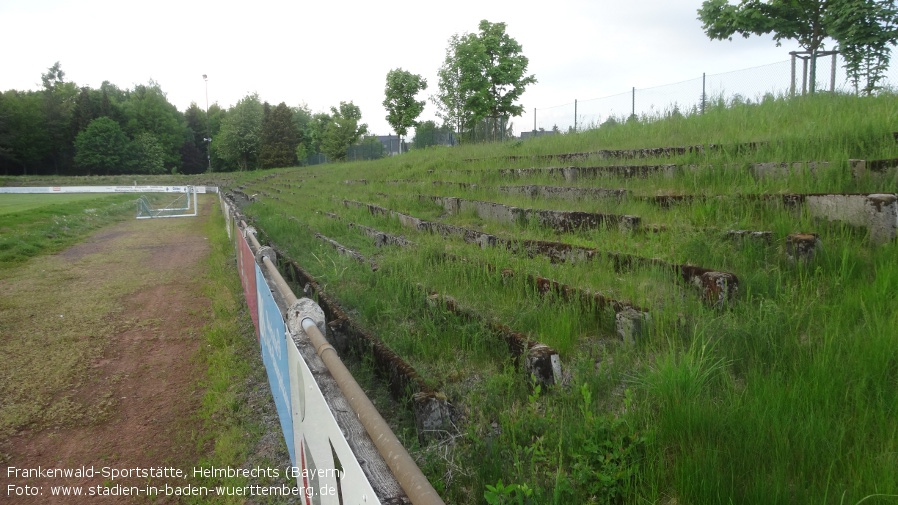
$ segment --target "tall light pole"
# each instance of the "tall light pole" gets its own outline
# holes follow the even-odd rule
[[[204,137],[204,141],[206,142],[207,146],[207,152],[208,170],[211,174],[212,170],[211,159],[211,134],[209,130],[209,120],[208,111],[209,107],[208,102],[208,79],[207,74],[203,74],[202,76],[205,82],[206,108],[207,120],[207,133],[210,137]]]

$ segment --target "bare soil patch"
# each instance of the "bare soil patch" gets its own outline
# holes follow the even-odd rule
[[[86,495],[89,486],[162,486],[166,483],[183,486],[193,481],[188,464],[195,461],[198,448],[191,446],[190,427],[202,394],[196,387],[203,373],[195,358],[199,349],[201,330],[209,315],[209,304],[202,294],[202,282],[209,246],[201,223],[210,217],[211,198],[201,204],[199,218],[164,219],[126,222],[104,230],[59,255],[37,258],[11,276],[0,280],[0,319],[9,314],[8,323],[0,324],[0,345],[9,349],[27,348],[34,341],[45,349],[49,363],[25,363],[10,350],[0,356],[25,377],[9,379],[24,381],[15,397],[21,406],[0,407],[6,425],[0,425],[0,463],[20,469],[93,467],[98,475],[92,478],[17,478],[4,469],[0,502],[20,504],[47,503],[166,503],[166,499],[122,496],[80,498],[51,496],[51,486],[80,486]],[[109,479],[98,474],[103,467],[122,469],[173,467],[188,473],[187,480],[140,478]],[[26,369],[46,367],[65,367],[60,378],[35,394],[32,406],[27,403],[29,382]],[[36,486],[42,491],[40,496],[9,496],[7,484]],[[81,347],[69,360],[51,358],[58,353],[64,356],[67,342]],[[64,339],[52,336],[43,320],[50,319]],[[57,282],[42,282],[40,275],[53,271]],[[25,310],[30,311],[30,317],[13,317]],[[29,306],[28,299],[41,306]]]

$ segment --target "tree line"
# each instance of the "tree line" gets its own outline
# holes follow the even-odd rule
[[[252,93],[227,110],[215,103],[204,110],[193,102],[183,113],[169,102],[159,84],[152,81],[127,90],[105,81],[99,88],[81,87],[67,79],[58,61],[41,76],[42,88],[35,91],[8,90],[0,94],[0,175],[54,174],[59,175],[89,175],[195,173],[293,166],[315,155],[321,154],[332,160],[345,159],[349,146],[359,143],[371,143],[373,139],[365,138],[367,126],[361,122],[361,110],[351,102],[342,102],[328,112],[313,113],[305,104],[292,108],[283,103],[273,106]]]
[[[97,90],[68,81],[58,61],[41,76],[42,88],[35,91],[8,90],[0,94],[0,174],[11,175],[53,174],[62,175],[96,175],[181,173],[190,174],[299,165],[317,159],[341,161],[353,152],[353,157],[377,158],[384,155],[384,146],[368,132],[360,110],[352,101],[342,102],[325,112],[314,113],[306,106],[271,105],[252,93],[225,110],[216,103],[204,110],[192,102],[183,113],[170,103],[159,84],[153,81],[125,90],[105,80]],[[473,133],[487,131],[491,139],[510,133],[508,128],[497,129],[495,125],[521,113],[524,107],[514,104],[526,85],[536,82],[534,77],[526,75],[527,58],[520,54],[520,45],[505,33],[505,23],[480,22],[480,33],[453,36],[440,76],[439,93],[430,99],[436,104],[445,123],[416,121],[426,103],[414,97],[427,86],[426,79],[398,68],[388,73],[384,104],[389,122],[401,138],[414,126],[417,134],[412,145],[417,148],[475,138]]]
[[[35,91],[8,90],[0,94],[0,175],[43,174],[77,175],[136,173],[194,173],[292,166],[323,157],[332,161],[345,160],[352,149],[366,158],[381,157],[385,149],[362,122],[362,113],[352,101],[339,103],[327,112],[314,113],[305,105],[290,107],[283,103],[274,106],[260,100],[257,94],[248,95],[226,111],[215,103],[204,110],[193,103],[182,113],[169,103],[159,85],[153,81],[125,90],[105,81],[97,90],[67,81],[58,61],[42,75],[42,89]],[[429,97],[443,123],[417,121],[426,104],[416,96],[428,88],[425,78],[397,67],[387,74],[383,101],[387,120],[401,138],[415,127],[414,147],[460,142],[505,139],[513,136],[510,119],[522,115],[524,108],[519,101],[527,86],[537,82],[535,76],[527,73],[529,61],[518,42],[506,33],[506,24],[481,20],[477,32],[451,35],[438,75],[437,92]],[[894,0],[743,0],[734,5],[725,0],[704,0],[697,14],[709,39],[727,39],[735,35],[772,34],[776,41],[795,40],[813,57],[829,38],[836,40],[850,76],[860,92],[877,92],[898,35],[898,9]]]

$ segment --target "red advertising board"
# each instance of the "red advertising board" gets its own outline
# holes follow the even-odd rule
[[[238,267],[245,297],[255,329],[257,341],[259,338],[258,304],[256,294],[256,273],[254,256],[243,234],[238,232],[236,240],[237,244]]]

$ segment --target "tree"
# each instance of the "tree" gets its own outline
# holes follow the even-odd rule
[[[191,103],[184,113],[187,129],[187,138],[180,148],[181,168],[181,173],[188,174],[196,174],[204,172],[209,169],[208,151],[209,145],[206,139],[210,138],[207,113],[194,102]]]
[[[836,2],[836,11],[838,15],[834,21],[832,29],[833,37],[839,40],[839,50],[843,57],[848,76],[857,90],[869,95],[879,88],[879,84],[888,68],[892,46],[898,42],[898,10],[895,0],[841,0]]]
[[[429,120],[420,123],[416,128],[414,137],[412,143],[414,149],[422,149],[430,146],[450,144],[452,132],[448,126],[437,127],[436,122]]]
[[[348,148],[367,132],[367,124],[359,124],[361,117],[360,109],[351,102],[340,102],[339,108],[331,107],[330,122],[326,125],[321,142],[321,152],[327,155],[330,160],[337,161],[346,159]]]
[[[126,101],[123,105],[125,115],[127,119],[125,130],[132,138],[136,138],[142,133],[150,133],[155,137],[163,150],[165,158],[165,165],[170,168],[180,166],[180,149],[188,133],[187,127],[183,114],[179,112],[175,106],[168,101],[159,84],[151,80],[147,85],[136,85],[133,91],[129,93]]]
[[[873,7],[877,4],[889,4],[894,10],[894,0],[879,1],[867,0],[743,0],[737,5],[730,5],[727,0],[705,0],[698,11],[698,17],[707,36],[713,40],[731,39],[737,33],[743,36],[772,34],[778,46],[785,40],[794,40],[811,55],[810,83],[813,94],[816,81],[816,53],[823,48],[825,39],[831,37],[851,51],[858,47],[869,48],[870,32],[879,44],[881,35],[887,40],[894,40],[894,33],[889,37],[889,28],[871,20],[879,19]],[[863,30],[855,30],[849,25],[861,18],[871,22]],[[889,23],[894,24],[894,13]]]
[[[261,135],[260,162],[262,168],[269,168],[294,166],[296,162],[296,150],[299,143],[299,137],[297,129],[293,121],[294,112],[283,102],[272,109],[268,108],[268,113],[264,115]]]
[[[142,132],[136,137],[132,143],[133,154],[132,167],[132,171],[136,173],[156,175],[166,173],[165,164],[165,153],[161,145],[154,135],[148,132]]]
[[[50,140],[52,161],[54,170],[57,174],[67,172],[72,162],[72,147],[75,136],[71,129],[71,118],[79,90],[75,84],[63,81],[65,74],[61,69],[60,63],[56,62],[46,73],[42,74],[42,81],[44,89],[45,123]]]
[[[310,148],[309,155],[314,155],[322,152],[322,144],[328,125],[333,121],[329,114],[322,112],[313,114],[309,126],[309,139],[308,144]]]
[[[296,130],[298,143],[295,151],[298,162],[302,164],[305,159],[310,156],[318,152],[313,150],[312,143],[312,133],[313,115],[307,104],[304,103],[299,106],[292,109],[293,113],[292,120]]]
[[[129,158],[130,143],[125,133],[115,121],[107,117],[101,117],[92,121],[85,130],[78,134],[75,141],[75,163],[89,174],[93,172],[101,172],[105,175],[112,173],[122,173]]]
[[[398,68],[389,71],[386,78],[385,97],[383,104],[388,113],[386,119],[396,132],[400,139],[407,134],[409,128],[417,125],[417,118],[424,109],[425,101],[415,101],[415,95],[419,92],[427,89],[427,81],[419,75]]]
[[[490,138],[499,138],[504,132],[504,125],[508,118],[522,115],[524,107],[517,103],[527,86],[537,82],[534,75],[526,75],[529,59],[521,53],[523,47],[507,34],[505,23],[492,23],[483,19],[479,25],[479,34],[469,34],[451,39],[446,61],[440,72],[440,84],[441,92],[445,89],[451,94],[438,99],[444,106],[444,112],[448,110],[465,130],[488,118],[491,126]],[[462,110],[453,109],[461,104]]]
[[[521,53],[523,47],[505,32],[506,23],[491,23],[486,20],[481,20],[479,27],[480,32],[477,36],[468,38],[469,61],[464,64],[474,70],[464,72],[461,87],[471,93],[467,100],[468,107],[475,111],[475,116],[484,117],[517,117],[523,113],[523,105],[515,103],[525,91],[526,86],[537,82],[534,75],[525,75],[530,60]]]
[[[465,109],[466,96],[462,92],[460,87],[461,77],[461,68],[458,53],[458,49],[462,39],[458,34],[454,34],[449,40],[443,64],[438,71],[438,94],[430,97],[431,102],[437,107],[437,115],[457,133],[462,132],[469,119]]]
[[[221,128],[211,145],[213,152],[227,162],[234,165],[241,171],[246,170],[251,167],[255,168],[259,152],[264,111],[262,104],[259,100],[258,95],[254,93],[243,98],[231,109],[221,123]]]
[[[17,167],[22,175],[27,175],[39,167],[41,162],[52,155],[54,148],[48,134],[45,118],[45,95],[40,92],[19,92],[11,90],[0,95],[0,160],[7,172],[11,167]]]

